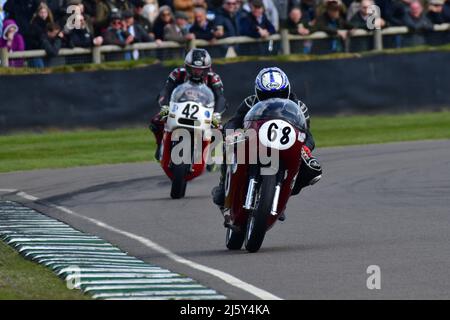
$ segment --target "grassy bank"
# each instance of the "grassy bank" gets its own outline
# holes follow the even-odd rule
[[[0,241],[0,300],[20,300],[24,299],[29,300],[33,299],[46,300],[60,299],[64,300],[73,299],[89,299],[89,296],[84,295],[78,290],[71,290],[67,289],[66,284],[49,270],[39,265],[24,259],[14,250]]]
[[[310,54],[297,54],[285,55],[263,56],[241,56],[233,58],[220,58],[214,59],[214,64],[225,64],[252,61],[271,61],[276,63],[313,61],[343,59],[368,57],[376,55],[408,54],[426,52],[450,52],[450,44],[445,45],[435,46],[424,45],[412,47],[391,49],[386,49],[379,51],[369,51],[353,53]],[[41,74],[61,73],[82,72],[87,72],[109,70],[125,70],[145,67],[162,62],[153,58],[145,58],[137,61],[127,61],[105,62],[98,64],[82,64],[66,65],[44,68],[8,68],[0,67],[0,75],[18,75]],[[183,64],[183,59],[175,59],[165,60],[161,63],[167,67],[177,67]]]
[[[111,130],[81,130],[69,132],[28,133],[0,136],[0,172],[49,168],[61,168],[77,166],[148,161],[153,160],[154,148],[154,137],[146,127]],[[314,117],[312,121],[312,129],[318,148],[323,147],[379,143],[433,139],[450,139],[450,111],[430,113],[420,113],[397,115],[320,117]]]

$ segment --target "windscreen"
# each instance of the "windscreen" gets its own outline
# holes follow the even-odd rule
[[[298,105],[294,102],[292,100],[275,98],[259,102],[252,107],[245,117],[244,121],[253,121],[269,119],[280,119],[290,123],[298,129],[302,131],[306,131],[306,121],[304,116]]]
[[[190,82],[186,82],[176,88],[173,92],[171,96],[171,102],[180,103],[189,101],[190,102],[194,102],[202,104],[207,107],[214,108],[214,97],[213,93],[210,88],[203,84],[197,84]]]

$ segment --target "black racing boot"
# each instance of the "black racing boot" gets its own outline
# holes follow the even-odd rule
[[[220,207],[224,207],[225,197],[225,186],[224,184],[226,171],[226,167],[223,163],[221,166],[221,175],[219,183],[219,185],[213,188],[211,193],[213,198],[213,203]]]

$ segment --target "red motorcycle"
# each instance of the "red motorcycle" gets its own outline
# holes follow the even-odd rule
[[[214,108],[214,94],[206,85],[190,82],[186,82],[175,89],[171,96],[169,108],[169,113],[166,122],[160,151],[161,157],[161,165],[167,176],[172,180],[171,197],[175,199],[183,198],[185,195],[187,182],[201,175],[204,171],[206,167],[206,151],[211,142],[211,131]],[[186,148],[181,148],[183,143]]]
[[[246,116],[244,122],[244,133],[227,136],[226,148],[228,157],[225,184],[225,205],[221,210],[225,217],[226,237],[226,247],[231,250],[240,250],[245,241],[245,248],[250,252],[255,252],[259,250],[263,242],[266,232],[273,226],[285,209],[301,167],[301,152],[306,136],[306,120],[298,105],[290,100],[276,98],[260,102],[253,106]],[[235,151],[240,148],[245,151],[245,163],[238,163],[239,153]],[[252,150],[257,147],[259,156],[256,161],[252,160]],[[269,162],[261,160],[269,156],[273,160]],[[261,157],[263,153],[266,157]]]

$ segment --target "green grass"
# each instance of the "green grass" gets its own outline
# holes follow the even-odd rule
[[[297,54],[269,56],[241,56],[233,58],[222,58],[214,59],[214,64],[223,64],[253,61],[271,61],[276,63],[289,62],[315,61],[322,60],[342,59],[368,57],[376,55],[389,54],[408,54],[424,52],[450,52],[450,44],[435,46],[426,45],[395,49],[385,49],[381,51],[370,51],[354,53],[310,54]],[[81,72],[88,72],[104,70],[124,70],[144,67],[159,63],[158,59],[150,58],[146,58],[136,61],[128,61],[106,62],[99,64],[84,64],[66,65],[47,68],[8,68],[0,67],[0,75],[17,75],[40,74],[62,73]],[[161,64],[167,67],[177,67],[183,64],[183,59],[164,60]]]
[[[6,172],[47,168],[61,168],[78,166],[153,161],[154,147],[154,140],[153,135],[144,125],[141,128],[132,128],[112,130],[98,130],[90,129],[65,132],[23,133],[0,136],[0,172]],[[398,115],[356,116],[312,117],[312,130],[318,147],[323,147],[380,143],[417,140],[436,139],[450,139],[450,110],[440,112],[406,114]]]
[[[30,300],[34,299],[45,300],[53,300],[60,299],[64,300],[75,299],[79,300],[91,298],[87,295],[83,295],[81,291],[77,290],[71,290],[67,289],[65,282],[60,279],[48,269],[33,262],[24,259],[14,250],[0,241],[0,300]]]

